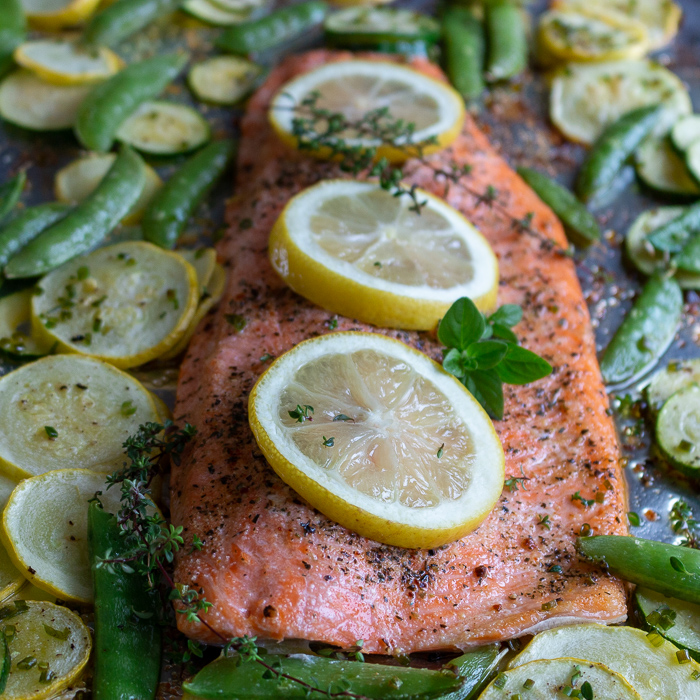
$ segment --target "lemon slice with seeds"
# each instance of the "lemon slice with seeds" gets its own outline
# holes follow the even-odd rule
[[[122,60],[116,53],[104,47],[97,49],[82,48],[76,41],[43,39],[25,42],[15,49],[14,56],[16,63],[30,70],[47,82],[59,85],[74,85],[99,81],[109,77],[120,70],[124,64]]]
[[[430,358],[398,341],[376,334],[347,332],[330,334],[303,342],[276,360],[257,382],[249,398],[249,422],[260,449],[276,473],[312,505],[327,516],[362,535],[384,543],[407,548],[428,548],[451,542],[477,528],[500,497],[504,478],[504,453],[490,418],[467,390]]]
[[[413,203],[409,196],[397,197],[375,184],[350,180],[334,180],[323,182],[305,190],[290,201],[273,227],[269,247],[272,266],[295,291],[332,312],[385,327],[431,330],[456,299],[468,295],[480,309],[488,311],[495,305],[498,286],[498,263],[489,243],[462,215],[439,198],[419,190],[416,196],[425,204],[418,213],[412,209]]]
[[[388,116],[377,121],[381,127],[400,120],[414,124],[415,130],[409,143],[404,136],[396,139],[394,144],[383,144],[373,138],[359,135],[354,131],[340,134],[347,144],[378,148],[377,157],[385,157],[394,162],[403,162],[415,151],[409,145],[425,143],[423,154],[436,152],[450,145],[460,132],[464,119],[464,104],[460,95],[449,86],[410,68],[383,61],[350,60],[327,64],[298,77],[283,86],[271,102],[270,122],[283,141],[293,147],[297,147],[297,138],[293,133],[293,120],[297,117],[309,117],[301,103],[313,93],[319,93],[317,108],[343,114],[349,121],[354,122],[379,109],[388,109]],[[322,150],[315,155],[326,158],[329,154]],[[318,130],[323,131],[324,125],[318,124]]]

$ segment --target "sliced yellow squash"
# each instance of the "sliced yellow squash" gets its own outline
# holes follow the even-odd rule
[[[52,345],[32,333],[30,328],[31,316],[31,303],[33,292],[31,288],[0,298],[0,351],[17,358],[28,358],[44,356],[51,351]]]
[[[68,27],[72,27],[81,24],[93,14],[101,0],[21,0],[22,6],[31,25],[37,29],[55,31]]]

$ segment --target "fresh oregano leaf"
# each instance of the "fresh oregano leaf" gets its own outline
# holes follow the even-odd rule
[[[483,315],[469,298],[463,297],[454,302],[439,324],[438,331],[438,338],[442,344],[449,348],[455,348],[460,351],[468,349],[467,347],[481,338],[486,325]]]
[[[496,371],[497,370],[476,370],[469,372],[464,382],[465,386],[491,417],[499,420],[503,418],[504,402],[502,384],[501,380]]]
[[[518,324],[522,319],[523,312],[520,306],[513,304],[506,304],[502,306],[488,318],[488,322],[493,325],[498,324],[509,328]]]
[[[552,373],[552,366],[545,360],[534,353],[520,346],[514,345],[508,345],[508,352],[496,369],[501,380],[505,383],[519,385],[527,384],[547,376]]]
[[[466,352],[468,357],[476,360],[478,369],[483,370],[488,370],[492,369],[502,361],[508,351],[508,344],[497,340],[487,340],[474,343],[467,348]]]
[[[460,379],[465,378],[465,373],[462,361],[461,352],[455,348],[451,348],[445,355],[443,359],[443,367],[446,371]]]
[[[516,345],[518,344],[518,339],[514,332],[510,328],[505,325],[499,323],[495,323],[491,326],[488,327],[492,329],[492,334],[496,337]]]

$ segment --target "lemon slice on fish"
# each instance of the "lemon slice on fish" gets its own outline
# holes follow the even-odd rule
[[[304,102],[314,93],[318,93],[317,108],[344,115],[347,120],[354,123],[379,109],[387,109],[387,114],[376,121],[380,128],[401,121],[415,125],[410,140],[405,133],[392,143],[383,143],[371,136],[362,135],[351,129],[338,135],[351,145],[377,148],[377,157],[385,157],[392,162],[403,162],[416,151],[410,144],[424,144],[422,151],[426,155],[443,149],[453,142],[461,130],[464,119],[464,103],[460,95],[449,86],[408,67],[382,61],[350,60],[327,64],[306,73],[283,85],[272,101],[269,113],[271,124],[283,141],[292,147],[297,147],[298,140],[294,133],[294,119],[310,117]],[[329,153],[321,148],[315,155],[328,158]],[[317,132],[324,130],[325,124],[319,123],[313,125]]]
[[[429,548],[455,541],[476,528],[486,517],[500,497],[504,480],[504,453],[490,418],[464,386],[424,354],[400,342],[378,334],[345,332],[330,334],[303,342],[276,360],[260,378],[250,394],[249,419],[253,434],[264,456],[279,476],[313,506],[343,526],[377,541],[406,548]]]
[[[384,327],[426,330],[433,329],[455,300],[468,295],[481,310],[488,311],[495,305],[498,286],[498,264],[490,245],[472,224],[441,199],[420,190],[416,192],[418,202],[425,203],[417,213],[409,196],[397,197],[373,183],[350,180],[330,180],[306,189],[290,201],[274,225],[269,244],[270,257],[273,267],[294,291],[332,312]]]

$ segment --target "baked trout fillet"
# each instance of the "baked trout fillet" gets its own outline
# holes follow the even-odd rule
[[[464,648],[578,621],[621,622],[626,618],[626,596],[621,582],[578,558],[574,539],[586,522],[595,534],[626,534],[626,497],[618,444],[598,366],[589,317],[572,261],[521,230],[512,220],[531,216],[534,227],[563,246],[566,240],[557,219],[494,151],[469,117],[455,145],[434,157],[435,162],[471,165],[463,185],[451,185],[445,199],[484,232],[500,260],[499,302],[522,305],[524,320],[515,328],[524,346],[546,358],[555,368],[550,377],[527,386],[506,387],[504,419],[495,423],[505,451],[508,480],[498,504],[478,530],[461,540],[435,550],[404,550],[360,537],[315,511],[274,474],[257,448],[246,419],[248,395],[270,356],[279,356],[299,342],[331,331],[360,330],[387,334],[441,360],[441,349],[433,334],[384,330],[332,315],[293,293],[274,272],[268,260],[267,241],[273,223],[291,196],[322,179],[342,176],[337,167],[285,148],[268,125],[267,110],[271,97],[286,81],[325,62],[350,59],[350,54],[317,51],[285,60],[252,99],[242,123],[236,192],[228,207],[228,230],[218,249],[228,268],[228,288],[218,310],[203,320],[182,366],[175,413],[178,424],[188,421],[199,429],[181,464],[172,469],[172,514],[174,523],[183,526],[187,545],[195,534],[204,542],[200,551],[183,550],[177,560],[176,581],[199,588],[213,606],[204,617],[211,629],[179,616],[179,625],[187,635],[212,644],[233,636],[254,635],[261,639],[303,639],[348,647],[363,639],[365,652],[390,653]],[[418,161],[406,167],[407,180],[443,197],[446,186]],[[474,195],[491,186],[496,189],[496,202],[490,203]],[[438,70],[426,62],[416,62],[416,68],[440,77]],[[571,499],[578,492],[594,505]]]

